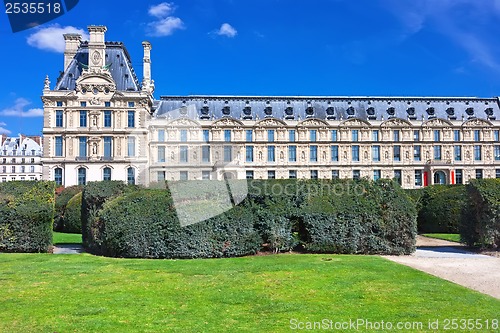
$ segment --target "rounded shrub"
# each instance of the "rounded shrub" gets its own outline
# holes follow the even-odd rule
[[[63,217],[65,212],[66,206],[71,199],[77,194],[83,191],[83,186],[78,185],[76,186],[72,186],[64,188],[59,192],[61,193],[56,193],[55,204],[54,231],[63,231],[64,225],[64,219]]]
[[[68,233],[82,233],[81,213],[82,197],[82,192],[78,193],[72,198],[67,203],[63,218],[63,232]]]

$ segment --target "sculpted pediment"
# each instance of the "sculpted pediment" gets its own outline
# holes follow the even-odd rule
[[[304,120],[298,124],[298,126],[305,127],[322,127],[329,126],[329,124],[325,121],[320,119],[314,118],[312,119],[308,119]]]
[[[260,127],[279,127],[286,126],[286,123],[278,119],[274,118],[267,118],[257,122],[255,126]]]
[[[484,119],[479,118],[476,118],[465,121],[462,125],[464,127],[482,127],[486,126],[487,127],[492,126],[492,123]]]
[[[183,118],[185,117],[181,118],[178,118],[171,121],[167,124],[167,126],[172,127],[201,127],[201,126],[198,122],[188,118]]]
[[[412,125],[410,122],[404,119],[398,118],[392,118],[386,121],[381,124],[381,127],[411,127]]]
[[[78,78],[76,82],[76,86],[75,90],[80,93],[84,94],[89,93],[94,93],[102,92],[107,93],[116,91],[116,85],[111,76],[107,73],[84,73]]]
[[[450,121],[440,118],[436,118],[424,122],[422,125],[422,127],[444,127],[453,126],[453,125]]]
[[[371,124],[369,122],[359,118],[350,118],[340,123],[340,126],[347,127],[358,127],[371,126]]]
[[[213,122],[212,126],[219,127],[238,127],[243,125],[244,124],[240,121],[236,119],[228,117],[226,117]]]

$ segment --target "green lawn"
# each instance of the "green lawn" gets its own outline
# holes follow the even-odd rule
[[[81,244],[82,242],[82,235],[80,234],[73,234],[65,233],[53,232],[53,243],[54,245],[59,244]]]
[[[405,332],[426,332],[429,320],[452,318],[498,319],[500,301],[376,256],[296,255],[279,255],[210,260],[156,260],[104,258],[90,255],[0,254],[0,332],[251,332],[289,332],[291,323],[329,319],[335,322],[361,318],[375,321],[396,322],[401,321],[424,322],[424,330],[405,330]]]
[[[422,234],[422,235],[427,237],[445,240],[455,242],[460,242],[460,234],[446,234],[432,233],[430,234]]]

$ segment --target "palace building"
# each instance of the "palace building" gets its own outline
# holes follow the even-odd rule
[[[64,70],[52,90],[47,76],[42,97],[44,108],[43,177],[66,186],[107,179],[147,185],[168,180],[244,178],[395,178],[405,188],[417,188],[433,184],[461,184],[475,178],[500,178],[500,98],[438,97],[250,96],[162,96],[158,101],[153,97],[154,83],[151,77],[151,43],[144,42],[143,74],[140,82],[131,65],[129,54],[122,43],[105,41],[106,28],[102,26],[89,26],[90,41],[82,41],[80,35],[65,34]]]

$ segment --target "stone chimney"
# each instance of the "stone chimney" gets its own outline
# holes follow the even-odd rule
[[[75,56],[80,45],[82,36],[79,34],[64,34],[63,36],[65,41],[64,62],[64,70],[65,72],[70,63]]]
[[[105,64],[105,33],[107,29],[105,26],[88,26],[88,30],[90,35],[90,40],[88,44],[89,52],[89,61],[88,66],[90,72],[100,72]]]
[[[142,44],[142,45],[144,49],[143,66],[143,75],[142,90],[148,91],[152,93],[151,80],[151,65],[150,52],[152,48],[151,42],[145,41]]]

